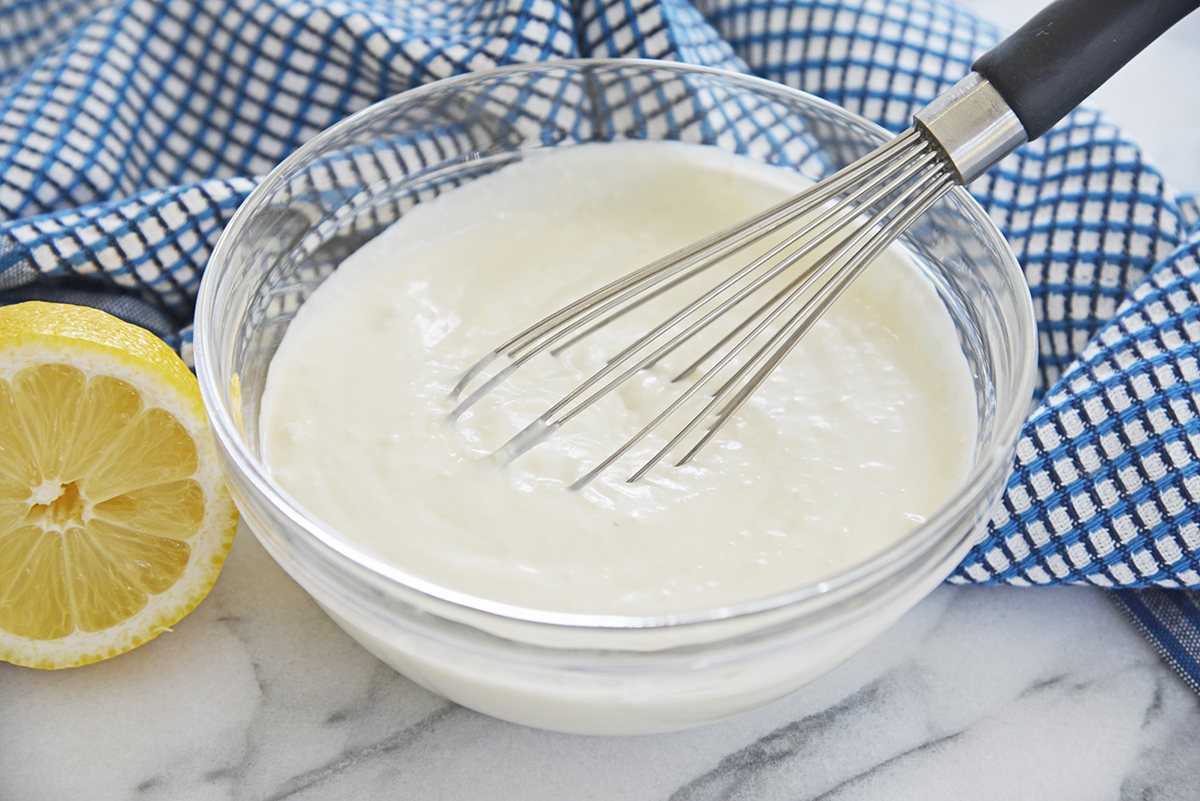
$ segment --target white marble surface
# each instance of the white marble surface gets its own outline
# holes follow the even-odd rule
[[[7,799],[485,799],[737,800],[807,799],[1195,799],[1200,767],[1199,704],[1098,592],[1077,589],[941,588],[875,645],[819,682],[772,706],[727,722],[672,735],[620,738],[566,736],[506,724],[453,706],[389,671],[342,634],[243,531],[214,593],[174,631],[131,653],[88,668],[47,674],[0,664],[0,798]]]
[[[523,799],[673,799],[789,799],[1042,799],[1194,801],[1200,794],[1200,700],[1183,686],[1100,593],[1084,589],[940,588],[876,644],[822,680],[778,703],[722,724],[670,735],[630,738],[569,737],[510,725],[455,707],[389,671],[341,633],[243,530],[214,593],[174,630],[134,652],[87,668],[49,674],[0,664],[0,800],[87,799]],[[1200,23],[1190,18],[1102,91],[1097,101],[1142,142],[1178,188],[1200,188],[1200,95],[1182,90],[1200,77]],[[981,13],[1011,28],[1031,12],[1038,0],[972,0]]]

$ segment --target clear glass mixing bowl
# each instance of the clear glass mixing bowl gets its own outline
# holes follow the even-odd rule
[[[403,93],[359,112],[310,141],[268,175],[228,225],[205,271],[196,314],[195,357],[199,380],[232,491],[245,520],[274,559],[353,637],[387,664],[426,687],[466,706],[510,721],[571,732],[625,734],[671,730],[714,721],[768,703],[820,676],[870,642],[946,577],[979,533],[1004,484],[1033,383],[1036,338],[1032,309],[1021,271],[1002,237],[966,192],[957,189],[909,231],[903,240],[932,280],[950,312],[974,376],[979,403],[975,466],[966,484],[932,518],[870,561],[826,580],[749,604],[661,618],[556,613],[501,603],[428,580],[357,546],[308,513],[276,485],[262,459],[257,417],[268,365],[296,310],[340,261],[414,205],[540,149],[619,139],[663,139],[705,144],[797,169],[816,181],[877,146],[887,135],[871,124],[812,96],[751,77],[663,62],[590,60],[539,64],[458,77]]]

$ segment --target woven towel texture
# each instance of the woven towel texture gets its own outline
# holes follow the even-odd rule
[[[898,132],[913,112],[967,72],[972,59],[998,39],[998,31],[947,1],[931,0],[163,0],[10,0],[0,8],[0,302],[42,298],[94,304],[151,328],[190,358],[190,325],[199,276],[223,225],[265,172],[313,134],[373,101],[436,78],[504,64],[565,57],[614,56],[670,59],[746,71],[823,96]],[[1117,126],[1086,108],[1014,155],[971,188],[1015,249],[1028,277],[1040,326],[1039,400],[1024,430],[1009,488],[988,531],[951,579],[959,582],[1082,583],[1116,587],[1200,586],[1200,469],[1199,238],[1188,235],[1188,211]]]

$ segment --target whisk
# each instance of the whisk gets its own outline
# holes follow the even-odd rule
[[[634,483],[676,449],[685,451],[675,464],[684,465],[711,441],[868,265],[952,186],[969,184],[1023,144],[1043,134],[1159,35],[1200,5],[1200,0],[1057,0],[973,64],[973,72],[916,114],[911,128],[852,165],[782,203],[664,257],[586,295],[542,319],[484,356],[463,375],[453,391],[452,422],[541,352],[558,353],[651,300],[704,276],[711,282],[648,329],[516,435],[495,454],[504,464],[531,449],[630,379],[702,335],[708,338],[674,381],[692,381],[647,424],[572,484],[575,489],[587,484],[674,417],[685,420],[627,480]],[[764,240],[757,252],[736,261],[731,257]]]

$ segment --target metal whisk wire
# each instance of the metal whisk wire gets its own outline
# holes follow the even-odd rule
[[[541,320],[491,352],[464,374],[452,394],[459,399],[497,357],[511,361],[462,399],[451,414],[452,421],[541,352],[557,353],[651,300],[681,286],[766,237],[798,221],[800,228],[729,274],[640,337],[514,437],[496,455],[507,462],[531,448],[640,371],[654,365],[778,278],[785,283],[676,376],[676,381],[693,376],[709,360],[717,360],[639,432],[573,484],[581,488],[655,430],[716,379],[732,370],[704,405],[628,480],[636,481],[708,420],[709,428],[678,462],[684,464],[712,439],[871,261],[954,184],[969,184],[1027,141],[1038,138],[1163,32],[1200,5],[1200,0],[1055,0],[1020,29],[976,60],[969,75],[914,115],[914,128],[804,193],[655,262],[589,294]]]
[[[778,205],[659,260],[597,290],[532,325],[483,358],[464,375],[453,392],[456,398],[499,356],[512,361],[462,400],[450,414],[454,420],[540,352],[558,353],[658,295],[701,274],[757,242],[800,221],[800,227],[643,334],[496,452],[505,464],[530,449],[642,370],[649,368],[796,265],[827,246],[827,252],[795,272],[784,285],[672,380],[677,382],[696,373],[700,366],[724,351],[720,358],[644,427],[573,484],[576,489],[587,484],[649,435],[730,367],[740,355],[767,334],[767,339],[713,393],[707,404],[627,480],[637,481],[710,417],[708,430],[677,464],[687,463],[709,442],[856,277],[909,223],[954,184],[954,177],[936,148],[913,129],[827,180]],[[773,332],[770,327],[803,298],[795,312]]]

